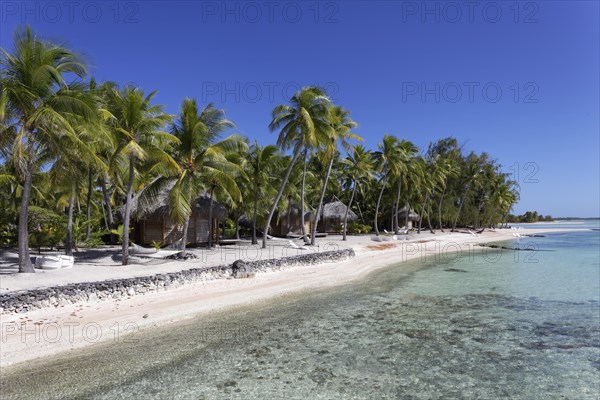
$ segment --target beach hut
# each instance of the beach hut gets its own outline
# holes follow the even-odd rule
[[[138,206],[139,195],[133,199],[132,208],[133,231],[132,239],[136,244],[149,245],[153,242],[158,242],[164,245],[172,244],[181,239],[183,227],[172,220],[169,214],[169,208],[167,204],[168,191],[164,191],[152,205],[146,206],[144,210],[140,210]],[[196,199],[193,209],[188,229],[187,243],[195,245],[208,243],[209,233],[209,220],[210,198],[206,193]],[[219,242],[219,224],[225,220],[228,211],[223,205],[213,199],[212,228],[212,236],[214,244]]]
[[[409,209],[408,218],[408,223],[406,227],[410,230],[413,226],[413,223],[418,221],[420,217],[413,209]],[[406,222],[407,212],[407,207],[404,207],[399,210],[398,217],[398,222],[400,226],[404,226]]]
[[[323,205],[322,214],[317,229],[320,232],[330,233],[335,232],[337,233],[342,232],[340,228],[344,222],[344,218],[346,213],[347,207],[344,203],[338,200],[334,200]],[[349,223],[357,219],[357,215],[351,210],[349,210],[347,219]]]
[[[301,235],[301,231],[302,224],[300,207],[293,203],[285,210],[285,212],[275,218],[275,223],[271,229],[271,234],[275,236],[285,237],[289,234],[296,236]],[[307,205],[306,207],[304,217],[305,232],[309,234],[312,227],[312,222],[314,219],[314,215]]]

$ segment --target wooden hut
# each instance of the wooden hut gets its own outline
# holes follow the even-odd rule
[[[168,190],[159,196],[155,204],[145,207],[143,211],[138,209],[137,204],[138,197],[134,198],[132,210],[133,228],[132,238],[134,242],[143,245],[150,245],[154,241],[167,245],[175,243],[181,239],[183,231],[183,226],[174,222],[169,215],[169,209],[167,203]],[[208,242],[209,232],[209,220],[210,198],[205,194],[198,197],[195,202],[189,224],[187,238],[187,243],[194,245],[204,244]],[[225,220],[227,213],[226,207],[213,199],[212,224],[212,233],[213,243],[219,243],[219,224]]]
[[[406,221],[407,215],[407,207],[402,207],[398,212],[398,222],[399,226],[403,226],[407,223],[406,228],[411,229],[413,228],[413,223],[418,221],[420,217],[413,209],[409,209],[408,218],[408,222]]]
[[[289,235],[293,235],[296,236],[301,235],[302,228],[301,213],[300,207],[294,204],[287,208],[283,214],[279,215],[275,218],[275,223],[271,229],[271,234],[275,236],[285,237]],[[305,233],[309,234],[312,227],[312,222],[314,219],[314,214],[307,206],[306,208],[304,216]]]
[[[343,202],[336,200],[327,203],[323,205],[321,216],[317,229],[319,232],[332,233],[338,233],[342,230],[339,229],[344,222],[347,207]],[[350,209],[348,213],[347,221],[350,222],[357,219],[357,215]]]

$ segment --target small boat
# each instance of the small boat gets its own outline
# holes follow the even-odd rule
[[[74,264],[74,256],[61,255],[53,256],[45,255],[47,256],[40,256],[36,257],[35,266],[40,269],[48,270],[65,269],[72,268]]]

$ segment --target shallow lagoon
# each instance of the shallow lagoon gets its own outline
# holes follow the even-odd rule
[[[503,245],[534,248],[534,252],[490,251],[429,261],[424,269],[408,276],[395,266],[376,273],[360,283],[325,290],[305,292],[140,333],[118,343],[107,343],[9,371],[2,376],[2,398],[187,399],[239,398],[334,399],[434,399],[561,398],[596,399],[600,393],[600,232],[588,231],[548,234],[543,238],[518,238]]]

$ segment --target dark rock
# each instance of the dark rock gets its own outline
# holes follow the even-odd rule
[[[183,261],[191,259],[195,259],[199,258],[194,254],[189,252],[186,252],[184,256],[182,253],[178,253],[165,257],[168,259],[175,260],[179,260]]]
[[[246,263],[245,261],[241,260],[236,260],[232,265],[232,276],[237,279],[250,278],[254,277],[256,273],[250,263]]]

